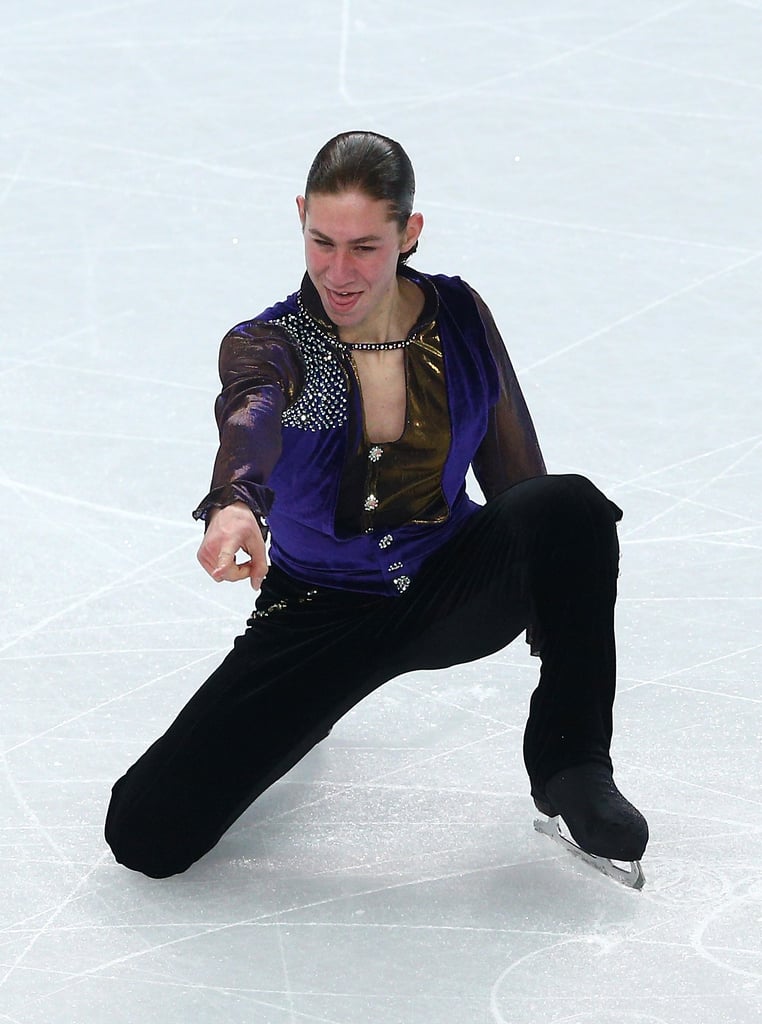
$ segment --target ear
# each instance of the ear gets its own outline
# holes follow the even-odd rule
[[[422,232],[424,224],[424,220],[422,214],[415,212],[410,215],[403,233],[399,248],[401,253],[409,251],[418,240]]]
[[[302,195],[298,195],[296,198],[296,202],[299,214],[299,218],[303,230],[306,222],[306,198]]]

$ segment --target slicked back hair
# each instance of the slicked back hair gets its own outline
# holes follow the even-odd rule
[[[309,171],[305,188],[306,199],[315,194],[335,195],[345,191],[357,191],[375,200],[385,201],[389,204],[391,216],[398,223],[400,230],[404,230],[413,208],[415,189],[415,178],[411,161],[399,143],[385,136],[370,131],[350,131],[339,134],[324,144],[317,154]],[[403,264],[417,249],[417,242],[408,252],[400,254],[398,263]]]

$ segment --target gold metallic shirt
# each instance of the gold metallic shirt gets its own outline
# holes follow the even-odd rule
[[[404,522],[433,523],[445,521],[449,511],[441,486],[442,471],[451,442],[450,421],[441,342],[434,323],[430,322],[412,331],[410,345],[405,349],[406,401],[405,425],[400,438],[390,442],[376,443],[368,441],[363,428],[359,445],[349,456],[342,475],[337,510],[337,527],[342,532],[354,533],[370,529],[391,527]],[[360,388],[357,374],[353,373],[352,387]]]

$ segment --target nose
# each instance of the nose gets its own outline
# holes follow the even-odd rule
[[[336,249],[332,255],[330,267],[330,272],[331,282],[337,289],[350,283],[353,278],[353,268],[352,257],[350,253]]]

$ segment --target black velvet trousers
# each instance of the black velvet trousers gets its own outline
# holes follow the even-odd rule
[[[562,768],[593,760],[608,765],[615,683],[614,611],[619,552],[615,526],[622,512],[583,476],[549,476],[524,481],[483,506],[456,537],[432,554],[403,596],[387,597],[308,586],[271,567],[245,634],[235,640],[233,650],[193,697],[168,729],[114,786],[106,823],[106,838],[119,862],[157,878],[181,872],[208,851],[251,803],[304,756],[348,710],[385,681],[416,669],[446,668],[500,651],[531,624],[541,656],[540,680],[532,696],[524,738],[524,757],[533,793],[543,795],[545,781]]]

